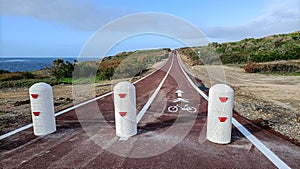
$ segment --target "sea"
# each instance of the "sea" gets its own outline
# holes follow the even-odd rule
[[[41,57],[37,58],[27,57],[0,57],[0,70],[5,70],[11,72],[23,72],[30,71],[39,70],[52,66],[54,60],[55,60],[59,58],[49,57]],[[63,59],[65,61],[70,61],[68,62],[74,63],[74,59],[77,59],[75,58],[68,57],[64,58],[60,58]]]

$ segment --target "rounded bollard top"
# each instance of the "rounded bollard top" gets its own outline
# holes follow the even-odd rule
[[[124,82],[120,82],[115,85],[113,90],[116,90],[126,87],[130,90],[135,90],[135,86],[131,83],[127,81],[122,81]]]
[[[133,84],[127,81],[123,81],[118,83],[114,86],[125,86],[123,85],[135,86]]]
[[[217,84],[213,85],[210,89],[210,90],[214,90],[228,92],[230,93],[235,92],[233,90],[229,85],[225,84]]]
[[[29,90],[37,89],[42,90],[48,90],[53,88],[48,84],[43,82],[38,82],[40,83],[36,83],[29,88]]]

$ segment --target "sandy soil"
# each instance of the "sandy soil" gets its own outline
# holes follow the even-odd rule
[[[296,142],[300,143],[300,76],[280,76],[276,75],[254,74],[245,73],[245,71],[241,68],[233,66],[223,66],[193,66],[188,69],[191,74],[202,80],[206,87],[210,87],[217,83],[227,83],[235,90],[235,98],[234,108],[239,114],[256,123],[280,133]]]

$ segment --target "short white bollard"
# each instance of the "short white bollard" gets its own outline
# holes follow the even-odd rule
[[[207,128],[207,139],[212,142],[220,144],[227,144],[231,142],[232,120],[233,103],[234,99],[234,93],[233,89],[229,86],[224,84],[217,84],[210,88],[209,93],[208,109]]]
[[[52,133],[56,131],[56,126],[54,108],[53,99],[53,95],[51,86],[45,83],[37,83],[32,86],[31,86],[29,90],[31,107],[34,134],[38,136],[41,135],[46,135]]]
[[[114,99],[115,117],[116,131],[116,135],[122,138],[128,138],[132,136],[137,134],[137,128],[136,107],[136,94],[134,85],[129,82],[119,82],[114,88]]]

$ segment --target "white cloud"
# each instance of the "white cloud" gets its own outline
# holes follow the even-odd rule
[[[207,36],[211,39],[217,39],[223,41],[239,40],[248,37],[260,37],[269,35],[274,34],[283,33],[287,33],[295,31],[300,30],[300,14],[299,7],[300,3],[296,0],[289,0],[285,1],[278,1],[278,3],[272,4],[265,10],[265,14],[248,22],[244,24],[232,26],[208,28],[204,30]]]
[[[45,21],[54,22],[61,24],[68,25],[79,29],[90,30],[95,30],[110,21],[119,17],[130,13],[131,12],[119,9],[114,9],[102,6],[103,7],[96,7],[96,5],[87,2],[82,0],[78,1],[70,0],[1,0],[1,6],[0,8],[2,16],[3,15],[28,16]]]
[[[104,56],[106,51],[107,50],[121,42],[121,41],[129,39],[133,37],[140,37],[139,42],[135,41],[131,43],[133,47],[141,46],[144,41],[144,49],[150,46],[154,48],[156,46],[164,46],[172,45],[176,44],[176,46],[180,45],[195,46],[204,45],[208,43],[208,41],[201,31],[196,27],[188,22],[182,19],[175,16],[162,13],[140,13],[132,15],[126,16],[114,21],[98,30],[89,40],[86,44],[84,48],[81,52],[81,55],[88,56]],[[146,36],[151,35],[166,37],[172,39],[167,41],[161,40],[157,42],[158,39],[151,39],[143,38],[141,37]],[[171,44],[173,39],[175,43]]]
[[[122,16],[127,15],[134,12],[122,9],[110,8],[103,6],[98,6],[83,0],[4,0],[0,0],[0,10],[2,15],[10,15],[32,17],[44,21],[66,25],[84,30],[96,30],[107,23]],[[272,34],[281,33],[285,33],[300,30],[299,8],[300,2],[297,0],[267,0],[270,5],[265,9],[265,13],[261,16],[252,20],[239,25],[214,27],[203,29],[203,32],[211,39],[219,41],[229,41],[242,39],[248,37],[260,37]],[[148,30],[152,28],[162,29],[169,28],[165,25],[172,25],[171,20],[160,22],[156,19],[145,22],[145,18],[140,18],[143,24],[139,26],[139,29]],[[177,25],[175,28],[182,37],[193,39],[194,35],[190,33],[191,31],[185,29],[185,27],[181,25]],[[115,31],[130,31],[130,29],[134,29],[130,23],[126,23],[121,27],[117,27]]]

